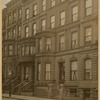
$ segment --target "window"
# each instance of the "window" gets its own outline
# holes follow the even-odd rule
[[[46,63],[46,73],[45,77],[46,75],[46,80],[50,80],[51,68],[50,69],[51,65],[50,63]]]
[[[18,19],[21,19],[22,15],[22,10],[20,8],[18,11]]]
[[[50,24],[52,30],[55,26],[55,16],[51,16],[51,24],[50,22],[51,26]]]
[[[92,0],[86,0],[86,16],[87,16],[92,14]]]
[[[61,2],[64,2],[66,0],[61,0]]]
[[[9,14],[8,17],[8,25],[11,24],[11,14]]]
[[[89,99],[91,96],[91,90],[89,89],[85,89],[84,92],[84,97],[85,99]]]
[[[26,19],[29,19],[29,8],[25,10],[27,11],[24,13],[26,13],[25,17],[26,15]]]
[[[87,27],[86,29],[85,27],[85,40],[86,44],[91,43],[92,37],[92,28],[91,27]]]
[[[42,30],[44,30],[46,29],[46,20],[42,20],[42,28],[41,26]]]
[[[65,25],[65,11],[64,11],[60,13],[60,24],[61,26]]]
[[[4,56],[7,56],[7,48],[8,47],[4,46]]]
[[[8,52],[9,56],[12,56],[13,54],[13,47],[14,46],[10,45],[8,47]]]
[[[77,32],[72,32],[72,47],[73,49],[78,47],[78,36]]]
[[[37,4],[33,5],[33,18],[36,14],[37,16]]]
[[[10,39],[12,38],[12,34],[10,29],[7,33],[7,38]]]
[[[25,55],[29,55],[29,46],[27,44],[25,47]]]
[[[55,6],[55,0],[51,0],[51,5],[52,7]]]
[[[36,28],[36,23],[34,23],[33,26],[33,35],[35,35],[37,31]]]
[[[72,19],[73,21],[77,21],[78,19],[78,6],[74,6],[72,9]]]
[[[41,80],[41,64],[39,63],[37,67],[38,67],[37,70],[37,80]]]
[[[64,83],[65,79],[65,62],[60,62],[59,65],[59,81],[60,83]]]
[[[70,96],[73,97],[78,97],[78,93],[77,89],[70,89],[69,93],[70,91]]]
[[[21,35],[21,26],[18,26],[18,37],[22,36]]]
[[[78,79],[78,66],[77,61],[72,61],[71,64],[71,80],[75,81],[76,80]]]
[[[25,28],[25,37],[29,37],[29,30],[28,26],[26,27]]]
[[[20,45],[18,43],[17,48],[17,54],[20,55]]]
[[[25,67],[24,70],[24,80],[28,80],[29,76],[29,67]]]
[[[17,29],[13,28],[12,37],[14,39],[16,34],[16,30]]]
[[[92,63],[91,59],[86,59],[85,62],[85,79],[88,80],[92,79]]]
[[[16,20],[16,12],[13,12],[13,22],[17,21]]]
[[[42,39],[40,37],[39,42],[39,52],[42,52]]]
[[[31,56],[33,54],[35,54],[35,46],[31,45],[30,48],[30,52]]]
[[[60,49],[59,47],[60,51],[63,51],[65,48],[65,38],[63,34],[61,37],[60,35],[60,47],[59,45]]]
[[[45,11],[46,9],[46,0],[43,0],[42,3],[42,10]]]
[[[25,50],[24,44],[23,46],[22,44],[21,52],[22,56],[24,56]]]
[[[51,51],[51,38],[46,38],[46,49],[47,53],[49,51]]]

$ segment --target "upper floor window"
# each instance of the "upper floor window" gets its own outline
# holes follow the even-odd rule
[[[26,19],[29,19],[29,9],[30,8],[26,9],[25,14]]]
[[[65,49],[65,39],[64,35],[61,35],[60,38],[60,43],[59,47],[61,48],[59,48],[61,52],[62,51]]]
[[[51,25],[50,24],[51,28],[52,30],[55,26],[55,16],[51,16],[51,21],[50,23]]]
[[[46,0],[42,0],[42,10],[45,11],[46,9]]]
[[[60,24],[61,26],[65,25],[65,11],[64,11],[60,13]]]
[[[29,27],[27,25],[25,28],[25,37],[29,37]]]
[[[4,49],[4,56],[7,56],[7,48],[5,44]]]
[[[8,52],[9,56],[12,56],[13,54],[13,47],[10,43],[10,45],[8,45]]]
[[[25,55],[29,55],[29,46],[27,44],[25,47]]]
[[[35,54],[35,46],[31,45],[30,48],[30,52],[31,56],[33,54]]]
[[[24,56],[25,52],[25,50],[24,43],[21,48],[21,55]]]
[[[13,12],[13,22],[17,21],[16,20],[16,12]]]
[[[12,38],[12,34],[10,29],[7,33],[7,39],[11,39]]]
[[[39,52],[42,52],[42,38],[40,38],[39,41]]]
[[[78,19],[78,6],[74,6],[72,9],[72,19],[73,21],[77,21]]]
[[[84,76],[85,74],[85,79],[88,80],[92,79],[92,63],[91,59],[86,59],[85,62],[85,72]]]
[[[42,20],[42,25],[41,29],[44,30],[46,29],[46,20]]]
[[[55,0],[51,0],[51,5],[52,7],[55,6]]]
[[[72,61],[71,64],[71,80],[77,80],[78,78],[78,66],[77,61]]]
[[[85,4],[86,10],[86,16],[93,14],[92,13],[92,8],[93,4],[92,6],[92,0],[86,0],[86,6]]]
[[[21,26],[18,26],[18,37],[22,36],[21,35]]]
[[[14,27],[12,33],[12,38],[15,38],[16,33],[16,29]]]
[[[11,24],[11,14],[9,14],[8,17],[8,24]]]
[[[78,46],[78,33],[76,32],[72,32],[72,48],[77,48]]]
[[[51,51],[51,38],[46,38],[46,49],[47,53],[49,51]]]
[[[35,35],[37,31],[36,28],[36,23],[34,23],[33,26],[33,35]]]
[[[50,80],[51,72],[51,64],[50,63],[46,63],[46,73],[45,71],[46,80]]]
[[[33,5],[33,18],[36,14],[37,16],[37,4]]]
[[[37,80],[41,80],[41,64],[39,64],[41,63],[37,64]]]
[[[92,37],[92,27],[88,27],[86,28],[85,29],[85,42],[86,44],[91,43]]]
[[[18,19],[21,19],[22,15],[22,12],[21,7],[18,11]]]

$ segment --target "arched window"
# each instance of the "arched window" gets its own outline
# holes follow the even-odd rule
[[[85,80],[89,80],[92,79],[92,63],[91,59],[86,59],[85,62]]]

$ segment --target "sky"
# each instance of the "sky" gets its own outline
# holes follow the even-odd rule
[[[2,8],[4,8],[6,3],[10,1],[11,0],[2,0]]]

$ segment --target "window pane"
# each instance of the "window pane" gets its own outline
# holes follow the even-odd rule
[[[78,6],[74,6],[76,7],[73,7],[73,14],[79,13],[78,12]]]
[[[92,0],[86,0],[86,8],[90,7],[91,5],[92,7]]]

